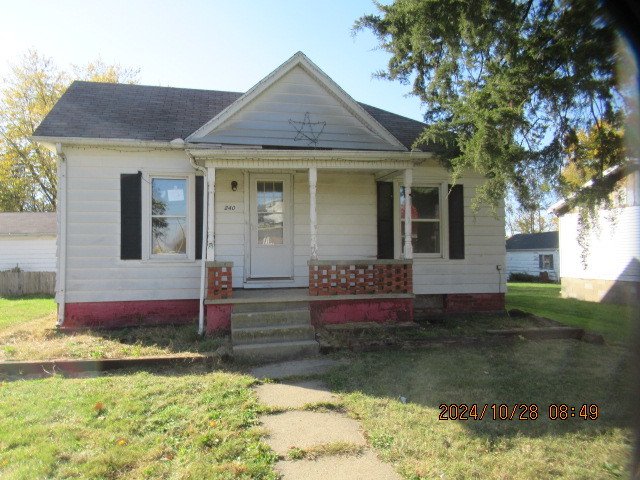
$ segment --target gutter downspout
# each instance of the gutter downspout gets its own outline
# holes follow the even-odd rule
[[[58,315],[57,326],[61,326],[64,324],[66,299],[66,269],[67,237],[67,163],[65,154],[63,152],[61,143],[55,143],[55,152],[58,158],[58,169],[57,174],[58,178],[57,217],[58,251],[56,285],[56,301],[58,304]]]
[[[201,276],[199,310],[198,335],[204,335],[204,313],[205,306],[204,306],[206,282],[206,267],[207,237],[208,227],[207,229],[208,209],[208,180],[206,168],[197,165],[194,157],[190,153],[185,152],[189,158],[191,166],[195,169],[203,173],[203,215],[202,242],[201,265]]]

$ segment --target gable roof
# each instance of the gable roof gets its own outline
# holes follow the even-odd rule
[[[255,85],[234,102],[188,137],[185,141],[192,142],[200,140],[217,142],[220,137],[223,143],[227,143],[225,134],[217,135],[219,130],[231,130],[234,143],[233,136],[242,136],[241,132],[246,126],[234,127],[233,119],[248,111],[249,120],[259,121],[264,120],[264,110],[268,111],[269,101],[279,103],[278,94],[269,95],[269,91],[275,90],[286,96],[287,111],[291,114],[298,113],[308,119],[311,109],[319,107],[320,113],[326,115],[329,105],[358,122],[358,128],[348,133],[358,136],[366,143],[373,141],[373,145],[368,145],[364,148],[391,150],[408,150],[397,139],[313,62],[301,52],[298,52]],[[258,132],[258,137],[254,139],[259,142],[264,141],[270,145],[295,146],[281,138],[276,141],[278,127],[273,123],[266,127],[273,131]],[[341,124],[338,128],[342,132],[350,128]],[[358,148],[356,144],[346,148]],[[257,112],[249,112],[256,108]],[[264,97],[268,98],[265,105]],[[319,140],[315,137],[313,143]],[[330,103],[317,105],[324,102]],[[290,130],[290,125],[285,129]]]
[[[558,249],[559,247],[559,238],[558,231],[554,231],[552,232],[546,232],[531,234],[516,234],[506,240],[506,251],[519,250]]]
[[[9,213],[0,213],[0,236],[7,235],[56,235],[56,212],[11,212]]]
[[[32,135],[37,141],[49,138],[116,139],[168,142],[177,138],[185,139],[223,111],[241,97],[243,93],[220,91],[92,82],[74,81]],[[406,149],[411,149],[413,143],[426,125],[421,122],[361,103],[354,102],[400,142]]]

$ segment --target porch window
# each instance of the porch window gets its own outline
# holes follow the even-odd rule
[[[441,211],[440,190],[440,186],[416,186],[411,188],[411,233],[413,249],[414,254],[423,254],[440,255],[442,250],[441,246],[442,228],[441,220],[442,216]],[[404,234],[406,228],[405,223],[405,188],[400,186],[400,208],[401,230]]]
[[[187,179],[171,178],[152,178],[151,213],[151,255],[186,255],[189,237],[188,212],[188,196]]]

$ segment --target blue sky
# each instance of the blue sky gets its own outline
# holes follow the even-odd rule
[[[21,54],[32,48],[53,59],[58,66],[65,69],[71,64],[82,65],[100,57],[105,63],[117,63],[127,67],[139,67],[141,84],[221,90],[246,91],[297,51],[302,51],[356,100],[416,119],[421,120],[420,101],[414,97],[406,97],[410,86],[372,78],[372,73],[386,67],[389,54],[377,48],[378,42],[370,32],[362,32],[354,37],[351,31],[354,21],[362,15],[378,11],[371,0],[326,0],[322,2],[308,2],[288,0],[184,0],[180,1],[116,0],[101,1],[49,0],[0,0],[3,22],[0,32],[0,77],[7,76],[9,63],[19,63]]]

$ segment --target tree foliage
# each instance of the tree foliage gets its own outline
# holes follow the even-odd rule
[[[57,191],[56,186],[56,160],[54,155],[46,149],[29,140],[35,129],[62,95],[73,79],[109,82],[137,83],[138,70],[125,68],[118,65],[106,65],[100,60],[92,62],[83,67],[74,66],[71,74],[61,70],[50,59],[31,49],[23,56],[20,64],[12,66],[9,78],[4,79],[0,93],[0,211],[55,211]]]
[[[575,143],[579,131],[595,131],[592,150],[598,152],[598,158],[589,174],[600,177],[607,166],[618,164],[622,160],[618,151],[607,146],[620,140],[625,103],[618,91],[616,73],[616,34],[614,25],[598,0],[397,0],[389,5],[377,4],[380,14],[363,16],[355,24],[355,30],[370,29],[378,38],[382,47],[391,54],[387,70],[377,73],[381,77],[413,85],[411,93],[419,97],[426,107],[425,120],[427,126],[418,143],[435,142],[445,145],[439,156],[458,178],[466,168],[472,168],[487,177],[475,200],[495,205],[502,201],[510,185],[524,208],[531,207],[536,197],[527,178],[538,177],[558,186],[568,146]]]

